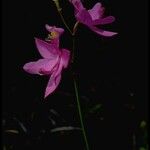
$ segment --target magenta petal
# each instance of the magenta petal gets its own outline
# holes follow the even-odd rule
[[[45,91],[45,95],[44,98],[45,98],[55,90],[59,84],[61,79],[62,65],[61,61],[54,69],[52,74],[49,80]]]
[[[90,15],[87,10],[83,10],[79,12],[76,14],[76,19],[80,22],[88,26],[92,25],[92,19]]]
[[[69,62],[70,56],[70,51],[65,49],[62,49],[62,53],[61,58],[62,56],[62,61],[64,68],[67,68]]]
[[[84,9],[83,4],[82,6],[81,0],[69,0],[73,5],[75,9],[75,13],[76,13]]]
[[[23,67],[23,69],[27,72],[31,74],[46,75],[51,73],[52,69],[54,68],[58,61],[58,58],[54,58],[56,59],[39,59],[38,61],[26,63]]]
[[[59,52],[58,48],[56,48],[56,46],[52,44],[46,42],[42,40],[35,38],[35,42],[38,50],[42,57],[45,58],[49,58],[56,57],[56,56]]]
[[[45,98],[55,90],[59,84],[61,79],[61,74],[59,74],[59,75],[55,77],[56,76],[51,76],[45,91],[44,99]]]
[[[54,67],[53,72],[51,76],[47,86],[46,89],[45,94],[45,98],[54,91],[57,87],[61,79],[61,74],[63,67],[66,68],[68,64],[70,56],[70,51],[66,50],[67,49],[62,49],[62,53],[61,58],[59,64],[57,62],[57,66],[55,66],[55,69]]]
[[[46,23],[45,28],[46,28],[48,32],[52,32],[52,31],[54,28],[54,26],[50,26],[47,24]]]
[[[96,27],[93,26],[89,28],[94,31],[96,33],[100,35],[109,37],[117,34],[116,32],[106,31],[105,30],[99,29]]]
[[[56,63],[58,64],[54,67],[53,72],[51,76],[47,86],[46,89],[45,94],[45,98],[54,91],[57,87],[59,83],[61,78],[61,74],[64,64],[63,56],[65,59],[67,57],[64,57],[64,55],[69,55],[65,53],[69,53],[65,51],[67,50],[64,50],[63,53],[63,55],[59,61],[59,63]]]
[[[59,33],[59,37],[64,31],[64,29],[62,28],[57,28],[54,26],[50,26],[47,24],[46,23],[45,27],[49,32],[53,32],[54,31]]]
[[[96,25],[100,25],[109,24],[115,21],[115,17],[113,16],[108,16],[108,17],[97,19],[99,20],[95,20],[93,24]]]
[[[101,4],[102,3],[96,3],[92,9],[88,10],[88,11],[90,14],[92,18],[92,20],[95,20],[101,18],[103,14],[104,10],[104,9]]]

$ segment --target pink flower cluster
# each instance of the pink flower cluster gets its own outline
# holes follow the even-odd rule
[[[59,84],[61,79],[61,75],[64,68],[67,68],[70,58],[70,51],[66,49],[63,49],[59,47],[59,39],[62,34],[63,34],[64,30],[64,29],[53,26],[46,25],[46,29],[48,30],[49,34],[47,39],[43,40],[36,38],[35,39],[36,46],[40,54],[43,58],[33,62],[26,63],[23,68],[25,71],[31,74],[46,75],[50,78],[46,87],[45,94],[45,98],[55,90]],[[112,36],[116,34],[115,32],[107,31],[100,29],[95,26],[99,25],[102,25],[112,23],[115,19],[113,16],[103,17],[104,9],[101,4],[102,3],[96,3],[94,7],[92,9],[88,10],[85,9],[80,0],[69,0],[72,5],[74,6],[75,12],[75,16],[78,22],[83,24],[87,26],[93,31],[100,35],[105,36]]]

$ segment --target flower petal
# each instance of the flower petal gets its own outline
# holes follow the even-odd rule
[[[61,79],[61,72],[60,74],[56,76],[52,74],[48,82],[45,92],[44,98],[45,98],[55,90],[59,84]]]
[[[113,16],[109,16],[107,17],[98,19],[93,22],[94,25],[100,25],[109,24],[115,21],[115,17]]]
[[[55,90],[59,84],[61,79],[61,74],[63,66],[62,62],[61,61],[63,60],[60,60],[59,65],[58,63],[56,67],[55,65],[55,69],[54,67],[53,72],[49,80],[45,91],[45,95],[44,98],[45,98]]]
[[[83,10],[79,12],[75,15],[77,20],[82,23],[88,26],[92,25],[92,21],[93,22],[91,17],[87,10]]]
[[[101,3],[97,2],[99,3],[96,3],[92,9],[88,10],[88,11],[90,14],[92,18],[92,20],[100,19],[102,17],[104,10],[104,8],[103,8]]]
[[[47,24],[46,23],[45,27],[48,31],[49,32],[54,32],[52,31],[58,32],[59,36],[62,34],[63,34],[64,30],[63,28],[57,28],[54,26],[50,26]]]
[[[81,1],[82,0],[69,0],[73,5],[75,9],[75,14],[84,9],[85,9],[82,4]]]
[[[61,58],[62,56],[62,61],[64,68],[67,68],[69,62],[70,56],[70,51],[66,49],[62,49],[62,53]]]
[[[91,26],[90,29],[96,33],[100,35],[109,37],[117,34],[116,32],[106,31],[98,28],[94,26]]]
[[[50,78],[45,91],[45,96],[44,96],[45,98],[55,90],[59,84],[61,79],[61,75],[63,67],[66,68],[68,65],[69,60],[70,56],[70,51],[66,50],[67,49],[62,49],[62,53],[61,58],[59,63],[57,63],[57,65],[53,68],[53,72]]]
[[[39,39],[35,38],[35,42],[38,50],[42,57],[45,58],[54,58],[59,54],[59,50],[55,45],[51,44]]]
[[[27,72],[31,74],[46,75],[51,73],[52,70],[56,65],[58,61],[58,57],[54,59],[39,59],[38,61],[26,63],[23,67],[23,69]]]

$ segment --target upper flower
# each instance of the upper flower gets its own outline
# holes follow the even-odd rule
[[[75,16],[77,20],[81,23],[82,23],[87,26],[93,31],[100,35],[105,36],[112,36],[118,33],[115,32],[107,31],[97,28],[96,25],[101,25],[113,23],[112,22],[116,19],[112,16],[103,17],[104,12],[104,8],[102,6],[100,2],[96,3],[92,9],[88,10],[85,9],[80,0],[69,0],[73,5],[75,9]]]
[[[59,37],[64,31],[63,29],[54,27],[47,26],[48,31],[49,29],[50,35],[50,41],[47,42],[39,39],[35,38],[35,42],[38,50],[41,55],[43,58],[33,62],[26,63],[23,68],[26,71],[31,74],[46,75],[48,75],[50,78],[47,85],[45,92],[45,98],[54,91],[57,87],[60,81],[61,77],[62,70],[63,68],[67,68],[70,56],[70,52],[66,49],[60,49],[58,43],[59,45]]]

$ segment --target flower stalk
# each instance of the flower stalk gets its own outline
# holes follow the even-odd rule
[[[53,0],[56,6],[58,12],[60,16],[62,21],[67,29],[70,33],[72,35],[73,34],[71,30],[67,24],[62,14],[62,9],[59,4],[59,1],[57,0]]]
[[[87,150],[89,150],[89,146],[86,134],[84,125],[83,120],[81,108],[80,103],[79,97],[78,88],[75,78],[73,79],[74,81],[74,86],[75,92],[77,103],[78,109],[80,120],[81,127],[83,135],[84,141],[85,141],[86,149]]]
[[[65,26],[68,30],[72,36],[72,57],[71,61],[73,64],[74,60],[75,46],[75,34],[77,30],[78,24],[79,26],[79,21],[76,22],[73,28],[73,31],[71,31],[64,18],[61,11],[63,10],[60,8],[58,0],[52,0],[55,2],[57,9],[58,12],[61,18],[61,19]],[[89,150],[89,146],[86,134],[84,125],[83,121],[83,117],[81,109],[80,101],[79,97],[78,88],[75,77],[73,75],[73,79],[75,92],[77,103],[78,111],[80,120],[81,130],[82,128],[83,137],[85,142],[86,148],[86,150]]]

